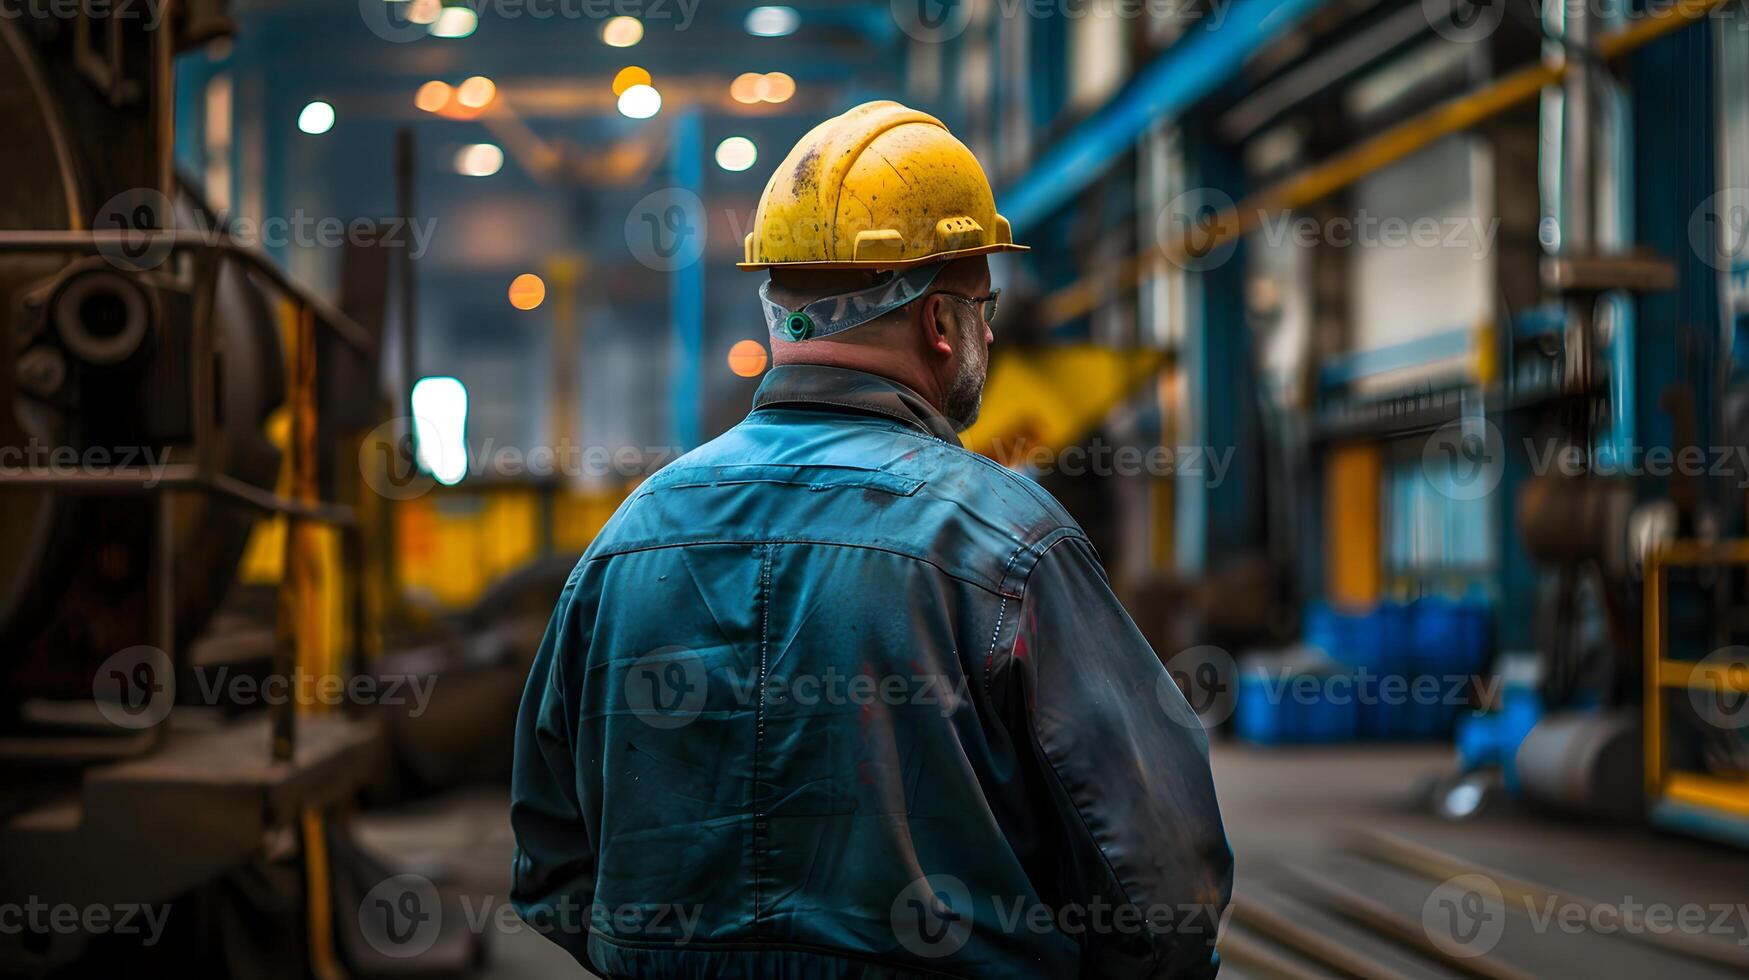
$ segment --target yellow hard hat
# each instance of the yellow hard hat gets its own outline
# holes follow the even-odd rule
[[[743,270],[783,267],[830,269],[898,269],[1001,251],[1023,251],[1027,247],[1013,244],[1009,221],[996,212],[990,183],[975,157],[938,119],[891,101],[870,101],[818,125],[798,142],[768,180],[744,246]]]

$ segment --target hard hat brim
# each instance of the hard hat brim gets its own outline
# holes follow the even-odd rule
[[[775,268],[809,270],[902,270],[924,265],[1001,252],[1024,252],[1030,250],[1030,246],[1007,243],[994,243],[965,249],[935,253],[905,260],[762,262],[737,262],[737,268],[746,271],[757,271]]]

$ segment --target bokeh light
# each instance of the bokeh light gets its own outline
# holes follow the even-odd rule
[[[497,92],[495,83],[487,77],[476,75],[465,80],[456,88],[455,97],[460,104],[469,108],[481,108],[492,102]]]
[[[334,126],[336,115],[333,106],[325,101],[312,101],[303,107],[298,117],[297,126],[302,132],[312,135],[319,135],[327,132]]]
[[[418,109],[428,112],[438,112],[449,103],[454,93],[450,85],[440,80],[431,80],[420,86],[415,95],[415,105]]]
[[[637,66],[628,66],[618,72],[612,82],[612,91],[616,97],[623,95],[627,89],[637,85],[652,85],[653,81],[651,74],[644,68]]]
[[[456,153],[455,164],[457,172],[467,176],[480,177],[491,176],[501,169],[503,162],[503,152],[500,147],[489,143],[477,143],[464,146]]]
[[[644,28],[640,20],[633,16],[615,16],[604,23],[601,34],[603,42],[612,47],[621,48],[634,46],[643,38]]]
[[[646,84],[632,85],[621,94],[618,101],[618,111],[629,118],[644,119],[652,117],[658,113],[662,104],[661,94],[653,86]]]
[[[533,273],[523,273],[514,278],[508,290],[510,304],[518,310],[532,310],[540,306],[546,296],[546,286],[541,277]]]
[[[764,346],[756,340],[747,339],[739,341],[732,346],[728,354],[727,361],[730,370],[738,376],[745,378],[756,377],[765,370],[768,362],[768,354]]]
[[[722,169],[732,172],[741,172],[750,168],[757,161],[757,147],[753,141],[743,136],[732,136],[723,140],[715,150],[715,160]]]

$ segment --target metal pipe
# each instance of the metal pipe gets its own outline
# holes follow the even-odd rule
[[[1594,213],[1595,203],[1594,169],[1595,67],[1591,63],[1591,19],[1588,2],[1560,2],[1562,12],[1563,66],[1562,133],[1563,146],[1561,195],[1565,205],[1561,231],[1561,253],[1584,258],[1596,250]],[[1595,316],[1597,296],[1584,290],[1567,298],[1565,385],[1570,392],[1588,395],[1593,389],[1595,358]],[[1591,412],[1581,413],[1580,436],[1590,458]]]

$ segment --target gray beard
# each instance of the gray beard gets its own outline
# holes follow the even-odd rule
[[[988,354],[968,331],[959,354],[956,376],[945,397],[944,415],[958,433],[975,423],[980,413],[983,390],[987,381]]]

